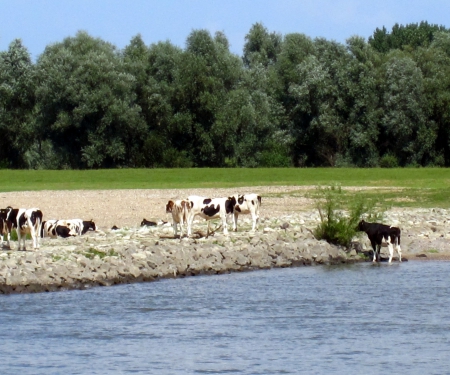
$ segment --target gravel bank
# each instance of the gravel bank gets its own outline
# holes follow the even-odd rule
[[[278,187],[242,189],[139,190],[83,191],[51,191],[0,193],[0,206],[38,207],[44,212],[44,219],[80,218],[94,220],[100,228],[98,232],[67,239],[42,239],[41,248],[37,251],[16,252],[17,242],[12,242],[12,249],[3,248],[0,252],[0,293],[34,292],[88,288],[92,286],[156,280],[168,277],[182,277],[203,274],[221,273],[278,267],[356,262],[364,260],[364,255],[354,250],[348,251],[315,239],[311,232],[320,220],[312,201],[297,192],[301,187]],[[224,236],[219,230],[208,238],[174,239],[172,229],[169,223],[147,228],[140,228],[139,224],[143,218],[156,221],[170,221],[163,208],[168,199],[185,197],[189,195],[204,195],[225,196],[237,193],[254,192],[262,195],[261,220],[258,232],[252,234],[250,217],[240,217],[239,232]],[[450,211],[441,209],[416,209],[412,210],[394,209],[387,213],[387,222],[402,227],[402,248],[404,257],[410,260],[439,259],[450,259],[450,233],[449,229]],[[371,250],[366,235],[359,239],[363,253]],[[206,225],[204,221],[195,221],[194,231],[205,231]],[[285,223],[289,224],[285,230],[280,227]],[[121,230],[110,230],[113,225]]]

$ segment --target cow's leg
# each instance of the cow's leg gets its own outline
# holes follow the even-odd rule
[[[396,248],[397,252],[399,256],[399,262],[402,262],[402,258],[401,249],[400,245],[397,245]]]
[[[173,220],[173,225],[174,235],[176,238],[177,234],[177,227],[178,225],[175,220]]]
[[[39,241],[40,233],[40,227],[39,225],[36,227],[32,227],[31,231],[31,235],[33,240],[34,249],[36,250],[39,249],[40,245]]]
[[[394,249],[393,250],[393,245],[389,240],[388,244],[389,256],[389,263],[393,262],[392,261]]]
[[[182,219],[179,224],[180,226],[180,240],[183,236],[183,225],[184,227],[183,219]]]
[[[193,219],[193,215],[188,215],[187,220],[187,236],[190,237],[192,233],[192,227]]]
[[[375,263],[377,259],[377,245],[376,243],[372,241],[371,243],[373,250],[373,263]]]
[[[210,230],[210,222],[212,221],[208,220],[207,221],[207,233],[206,238],[210,237],[209,236]]]
[[[256,230],[257,218],[256,214],[255,212],[251,212],[253,226],[252,224],[252,231],[254,232]]]
[[[238,214],[239,213],[235,212],[233,214],[233,231],[237,232],[237,228]]]
[[[23,242],[23,249],[25,252],[26,248],[25,244],[26,234],[23,237],[21,231],[19,228],[16,231],[18,239],[18,249],[20,252],[21,248],[21,242]]]
[[[227,235],[229,234],[228,231],[226,217],[226,215],[223,215],[222,217],[222,221],[224,228],[224,234]]]

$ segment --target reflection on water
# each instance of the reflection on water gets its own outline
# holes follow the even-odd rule
[[[449,297],[446,289],[450,279],[450,262],[410,262],[401,264],[364,264],[328,267],[323,266],[268,270],[216,276],[206,276],[78,291],[39,294],[0,296],[0,374],[94,374],[121,373],[186,374],[204,373],[255,374],[299,373],[316,374],[340,373],[345,374],[445,374],[450,366],[447,351],[450,335]]]

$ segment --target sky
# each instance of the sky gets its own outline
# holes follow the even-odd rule
[[[75,36],[78,31],[83,30],[93,37],[99,38],[114,45],[119,49],[125,48],[133,37],[140,34],[147,45],[167,40],[183,49],[187,38],[193,30],[206,29],[213,35],[217,31],[223,32],[229,41],[231,52],[241,56],[246,35],[254,23],[262,23],[269,32],[276,32],[285,35],[289,33],[302,33],[312,38],[321,37],[343,43],[351,36],[357,35],[367,39],[378,28],[386,27],[389,32],[395,23],[403,25],[425,21],[450,28],[450,0],[257,0],[0,0],[0,51],[6,51],[13,40],[19,38],[28,50],[34,62],[48,45],[60,42],[65,38]]]

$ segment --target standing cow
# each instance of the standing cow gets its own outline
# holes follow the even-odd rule
[[[192,231],[192,224],[195,216],[199,216],[208,221],[207,236],[209,236],[210,228],[210,220],[218,218],[221,218],[224,232],[225,235],[228,235],[228,231],[226,218],[228,214],[232,214],[234,211],[234,207],[236,203],[236,197],[220,198],[211,198],[195,196],[189,196],[188,198],[190,208],[190,212],[188,214],[188,236],[190,236]]]
[[[38,208],[24,209],[25,208],[15,209],[11,207],[7,207],[6,223],[8,228],[8,244],[9,246],[10,233],[13,228],[16,228],[18,240],[18,250],[21,250],[21,241],[23,244],[23,250],[26,250],[26,236],[28,233],[32,236],[33,246],[35,250],[39,248],[39,243],[43,214]]]
[[[234,207],[233,224],[233,230],[237,232],[237,223],[239,214],[251,214],[253,224],[252,227],[252,231],[255,231],[259,222],[259,209],[261,205],[261,196],[254,194],[245,194],[243,195],[235,195],[236,203]]]
[[[387,244],[389,251],[390,256],[389,259],[389,263],[391,263],[393,257],[394,245],[396,249],[399,256],[399,261],[402,261],[401,249],[400,244],[401,231],[398,227],[394,227],[378,223],[371,223],[361,220],[358,225],[358,230],[366,232],[371,243],[373,250],[373,262],[379,262],[380,258],[380,251],[382,244]]]
[[[188,217],[190,210],[190,204],[189,200],[178,200],[174,201],[170,199],[166,205],[166,213],[172,213],[173,224],[174,236],[177,236],[177,231],[178,223],[180,226],[180,237],[184,236],[183,235],[183,227],[187,222]]]
[[[1,241],[0,242],[0,246],[2,246],[4,241],[4,237],[6,234],[8,243],[9,246],[9,236],[8,238],[9,232],[6,220],[8,211],[7,209],[0,209],[0,237]]]

